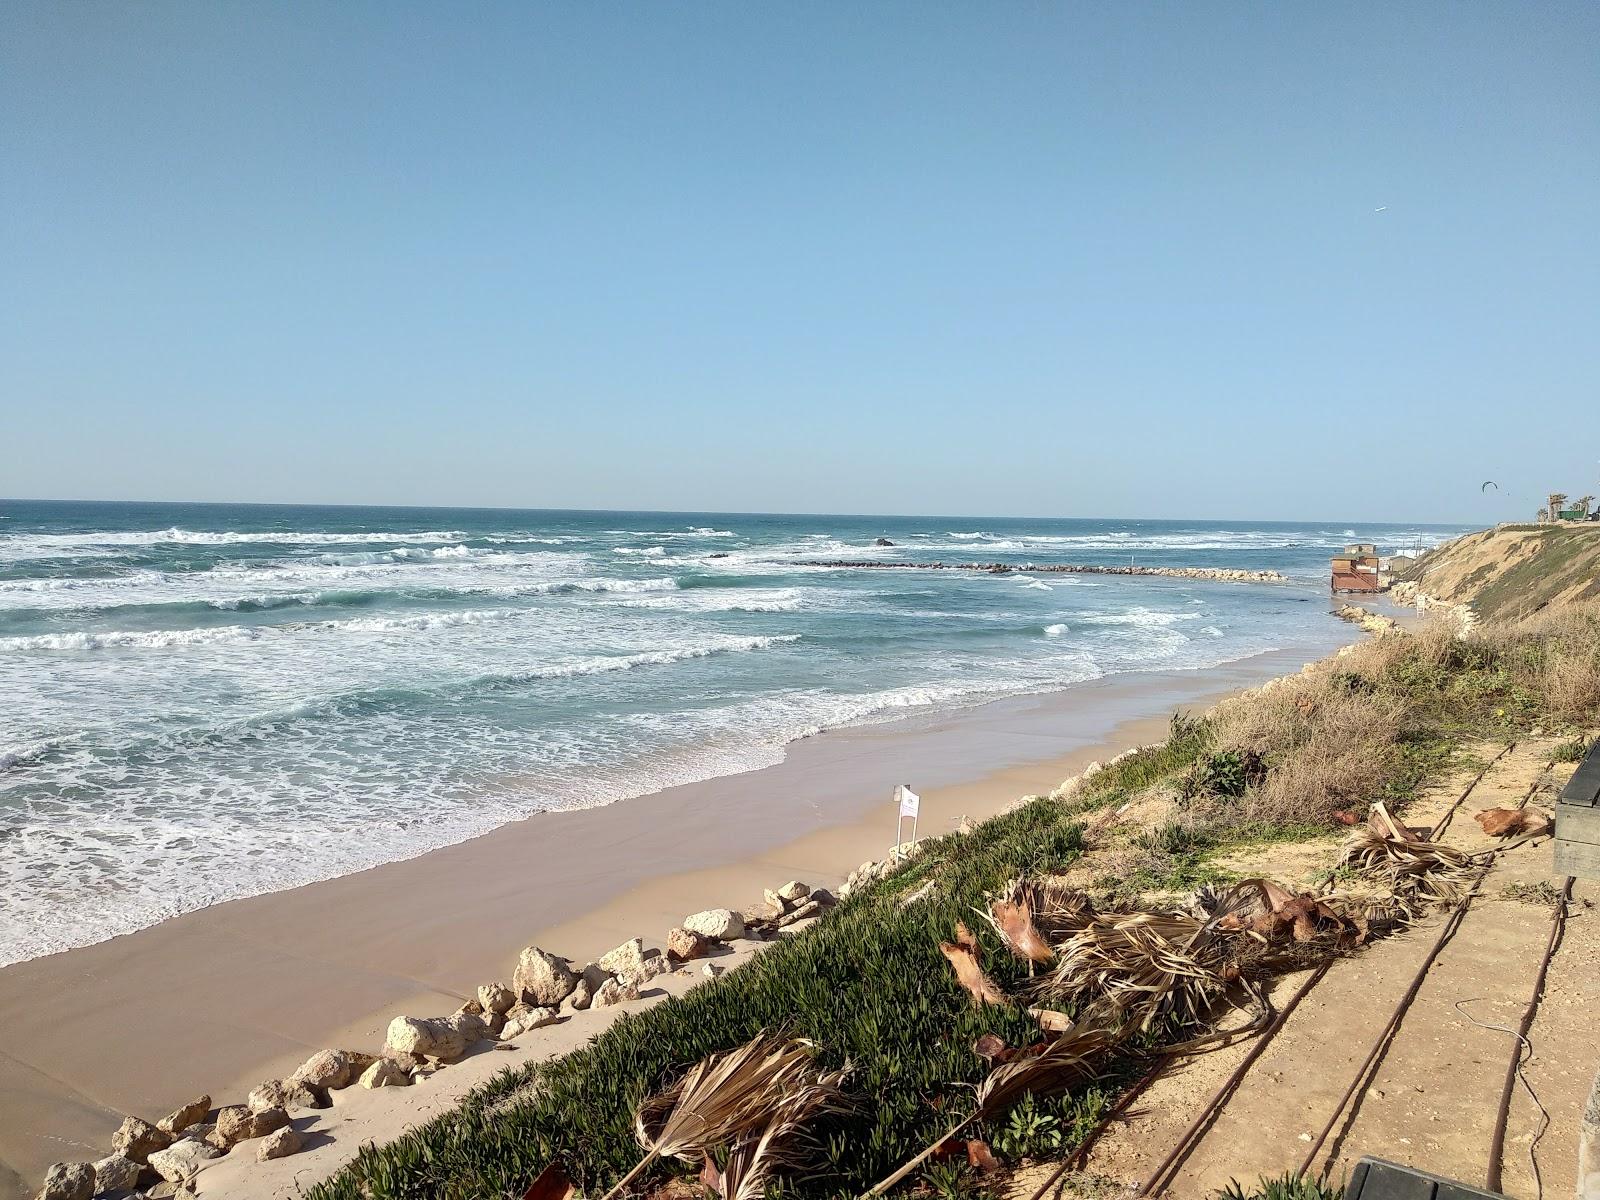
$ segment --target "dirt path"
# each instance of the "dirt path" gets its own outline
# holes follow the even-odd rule
[[[1553,883],[1550,843],[1546,839],[1509,852],[1492,869],[1460,928],[1437,959],[1368,1087],[1316,1160],[1338,1182],[1367,1153],[1482,1185],[1494,1116],[1513,1037],[1475,1024],[1517,1026],[1550,930],[1549,904],[1505,897],[1509,886]],[[1436,917],[1336,964],[1287,1021],[1164,1193],[1185,1200],[1211,1197],[1235,1178],[1244,1184],[1298,1168],[1429,949],[1443,918]],[[1594,1074],[1600,1037],[1600,885],[1580,882],[1531,1039],[1527,1078],[1551,1119],[1536,1149],[1544,1197],[1573,1194],[1578,1120]],[[1249,1047],[1247,1043],[1189,1060],[1153,1084],[1129,1118],[1109,1131],[1060,1195],[1079,1198],[1125,1194],[1154,1168]],[[1442,840],[1474,852],[1492,844],[1471,817],[1484,807],[1513,807],[1532,791],[1532,804],[1548,810],[1572,766],[1549,766],[1554,740],[1525,742],[1493,765],[1441,836]],[[1501,1187],[1514,1198],[1538,1196],[1527,1156],[1541,1116],[1520,1087],[1511,1105]],[[1438,822],[1479,768],[1471,768],[1446,781],[1405,814],[1413,826]],[[1265,848],[1253,862],[1230,865],[1288,879],[1306,874],[1305,854]],[[1304,976],[1281,979],[1273,995],[1280,1007]],[[1479,748],[1484,761],[1501,747]]]

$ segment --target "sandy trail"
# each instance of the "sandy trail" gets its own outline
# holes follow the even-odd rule
[[[1363,1155],[1374,1155],[1482,1186],[1495,1110],[1511,1045],[1511,1036],[1472,1023],[1516,1027],[1549,933],[1549,906],[1505,898],[1508,885],[1554,881],[1549,839],[1511,851],[1488,873],[1479,898],[1429,973],[1373,1080],[1317,1160],[1339,1182]],[[1165,1195],[1187,1200],[1213,1196],[1234,1179],[1245,1185],[1298,1168],[1429,949],[1444,918],[1435,917],[1337,963],[1297,1008],[1175,1176]],[[1573,1189],[1578,1121],[1593,1078],[1600,986],[1600,929],[1591,913],[1600,885],[1581,882],[1531,1038],[1533,1049],[1526,1076],[1552,1119],[1537,1148],[1544,1196],[1570,1195]],[[1146,1177],[1251,1045],[1250,1041],[1189,1059],[1158,1080],[1095,1148],[1083,1173],[1069,1177],[1064,1197],[1120,1195]],[[1533,805],[1547,809],[1573,766],[1546,768],[1557,741],[1540,738],[1521,745],[1492,769],[1457,814],[1441,840],[1473,852],[1494,844],[1471,818],[1481,808],[1515,806],[1542,777]],[[1507,1196],[1533,1198],[1536,1192],[1527,1157],[1540,1115],[1519,1087],[1511,1106],[1502,1185]],[[1405,813],[1409,825],[1437,822],[1478,768],[1448,779]],[[1269,847],[1254,855],[1253,870],[1288,880],[1307,875],[1304,856]],[[1281,1007],[1305,976],[1298,974],[1278,980],[1272,999]],[[1501,747],[1487,745],[1476,751],[1485,760]]]

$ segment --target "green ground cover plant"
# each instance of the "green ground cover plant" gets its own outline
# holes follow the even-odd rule
[[[1456,639],[1442,632],[1374,639],[1326,666],[1231,702],[1208,720],[1176,715],[1167,741],[1119,759],[1060,798],[1038,797],[961,835],[931,840],[907,867],[852,894],[819,924],[771,946],[747,964],[682,996],[621,1018],[592,1043],[556,1061],[505,1073],[445,1114],[386,1147],[366,1147],[346,1170],[308,1192],[312,1200],[478,1200],[518,1196],[547,1164],[559,1160],[583,1192],[597,1196],[640,1160],[631,1125],[637,1103],[695,1061],[768,1031],[815,1040],[826,1068],[852,1063],[853,1108],[816,1130],[824,1150],[818,1170],[769,1185],[768,1196],[857,1197],[973,1110],[973,1088],[987,1071],[972,1044],[987,1033],[1019,1046],[1038,1037],[1038,1026],[1022,1008],[974,1007],[937,948],[964,920],[983,949],[985,966],[1007,993],[1020,990],[1026,973],[973,911],[1016,876],[1058,873],[1079,858],[1092,815],[1159,787],[1182,799],[1179,819],[1150,831],[1141,846],[1151,856],[1134,890],[1178,891],[1231,878],[1210,860],[1240,846],[1332,835],[1345,815],[1381,799],[1397,810],[1451,762],[1467,739],[1523,736],[1531,726],[1578,731],[1600,705],[1600,616],[1563,613]],[[1059,1098],[1030,1097],[979,1129],[1006,1160],[1058,1156],[1072,1151],[1133,1071],[1137,1053],[1185,1035],[1164,1027],[1131,1042],[1102,1078]],[[905,1184],[937,1196],[977,1196],[989,1185],[969,1169],[934,1163]],[[1227,1194],[1236,1200],[1334,1200],[1340,1192],[1285,1178]],[[654,1180],[682,1168],[663,1162]]]

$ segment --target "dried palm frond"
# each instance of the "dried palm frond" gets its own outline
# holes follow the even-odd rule
[[[991,902],[985,914],[1013,956],[1032,965],[1050,962],[1055,956],[1054,951],[1034,924],[1034,888],[1024,876],[1019,876],[1005,887]]]
[[[663,1091],[643,1101],[635,1116],[636,1137],[647,1154],[602,1200],[610,1200],[659,1157],[674,1157],[694,1163],[715,1147],[736,1144],[749,1136],[759,1138],[789,1091],[803,1089],[815,1079],[811,1043],[798,1039],[785,1040],[763,1033],[742,1046],[704,1058]]]
[[[1093,900],[1080,889],[1071,886],[1058,879],[1044,879],[1033,883],[1031,897],[1034,923],[1048,940],[1054,943],[1067,936],[1082,929],[1095,915]]]
[[[1373,805],[1367,823],[1348,837],[1340,861],[1340,866],[1351,866],[1384,889],[1385,897],[1368,903],[1368,918],[1409,921],[1435,907],[1447,907],[1459,902],[1472,877],[1473,857],[1455,848],[1417,836],[1395,821],[1381,802]]]
[[[1224,896],[1217,899],[1210,911],[1218,915],[1218,928],[1224,931],[1242,931],[1256,936],[1269,946],[1280,945],[1290,939],[1295,943],[1331,942],[1335,949],[1347,949],[1367,940],[1368,926],[1364,919],[1345,915],[1330,903],[1309,893],[1296,893],[1270,880],[1250,879],[1238,883]]]
[[[991,1059],[998,1062],[976,1089],[977,1104],[973,1112],[864,1195],[879,1195],[893,1187],[970,1125],[1005,1112],[1029,1094],[1052,1096],[1091,1075],[1092,1060],[1115,1043],[1117,1034],[1105,1026],[1079,1022],[1054,1039],[1020,1050],[999,1052]]]
[[[1072,1005],[1079,1012],[1099,1011],[1113,1026],[1146,1029],[1170,1014],[1186,1022],[1200,1015],[1224,992],[1229,981],[1223,969],[1222,934],[1216,918],[1202,918],[1180,913],[1096,913],[1085,926],[1058,946],[1058,967],[1038,983],[1039,991],[1050,999]]]
[[[755,1134],[745,1136],[732,1146],[721,1174],[720,1191],[725,1200],[760,1200],[772,1176],[779,1170],[806,1170],[818,1146],[805,1128],[819,1117],[847,1111],[841,1086],[849,1071],[849,1064],[837,1072],[824,1072],[812,1064],[791,1080],[776,1101],[764,1126]]]
[[[1011,1002],[1004,992],[982,969],[979,946],[969,929],[961,922],[957,922],[954,943],[941,942],[938,947],[950,963],[961,986],[969,992],[975,1005],[988,1004],[1004,1007]]]

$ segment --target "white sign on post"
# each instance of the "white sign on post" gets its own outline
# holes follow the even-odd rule
[[[904,821],[908,816],[913,822],[911,842],[914,846],[917,838],[917,828],[920,805],[920,796],[907,785],[901,784],[896,786],[894,794],[897,805],[897,821],[895,843],[893,848],[896,852],[902,843],[901,835]]]
[[[899,803],[899,814],[902,818],[906,817],[917,818],[919,813],[920,796],[905,785],[898,785]]]

